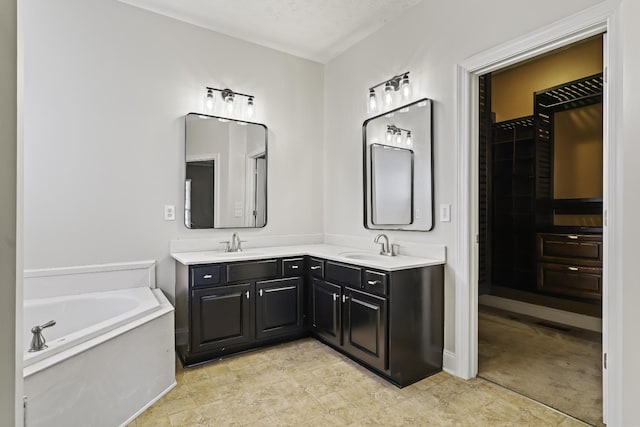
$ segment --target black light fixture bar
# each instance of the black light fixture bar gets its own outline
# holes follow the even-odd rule
[[[392,78],[386,80],[369,88],[370,91],[375,89],[375,88],[379,87],[388,83],[390,83],[392,87],[396,90],[400,87],[400,83],[403,77],[408,77],[410,71],[406,71],[408,72],[401,73],[392,77]]]
[[[247,94],[236,92],[230,89],[222,89],[210,87],[206,86],[206,90],[211,90],[216,91],[222,93],[228,92],[234,95],[235,97],[236,95],[243,96],[249,98],[254,98],[255,100],[255,96]]]

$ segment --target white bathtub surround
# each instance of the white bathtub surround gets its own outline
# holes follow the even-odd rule
[[[142,261],[138,262],[131,262],[44,269],[24,270],[24,299],[57,297],[67,295],[76,295],[86,293],[108,291],[139,287],[156,288],[155,271],[156,265],[155,261]]]
[[[49,320],[57,320],[58,324],[43,331],[50,348],[36,353],[25,352],[24,382],[27,399],[27,426],[116,426],[128,423],[159,398],[175,386],[174,309],[160,289],[155,289],[155,262],[121,263],[122,270],[115,264],[50,270],[50,276],[43,269],[25,279],[25,290],[31,283],[30,295],[36,296],[35,291],[42,290],[47,297],[25,300],[25,327]],[[84,281],[84,292],[78,295],[68,295],[69,291],[77,288]],[[65,296],[50,297],[53,289],[60,290]],[[68,287],[64,286],[63,276],[69,278]],[[52,283],[47,285],[46,277],[52,278]],[[24,342],[27,348],[31,337]]]

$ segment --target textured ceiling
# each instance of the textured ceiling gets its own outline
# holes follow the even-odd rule
[[[328,61],[398,16],[406,9],[421,2],[423,0],[181,0],[119,0],[125,3],[184,21],[241,39],[323,63]]]

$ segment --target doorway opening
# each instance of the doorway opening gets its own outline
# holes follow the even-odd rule
[[[603,33],[527,60],[479,76],[478,219],[478,375],[594,425],[602,425],[602,356],[603,228],[603,94],[604,88]]]

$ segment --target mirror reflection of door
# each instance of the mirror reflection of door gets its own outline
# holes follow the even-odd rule
[[[187,182],[185,195],[186,199],[185,208],[185,226],[192,228],[212,228],[214,225],[214,211],[215,167],[214,160],[186,162],[186,178]],[[199,197],[192,198],[190,194],[199,194]]]
[[[255,182],[255,197],[254,222],[255,227],[264,227],[266,223],[266,157],[264,154],[262,156],[255,158],[256,165]]]

